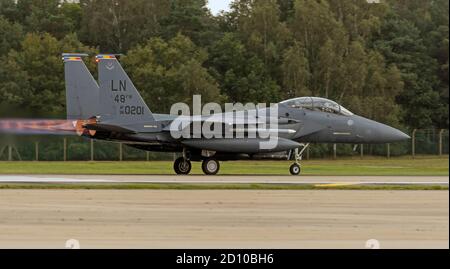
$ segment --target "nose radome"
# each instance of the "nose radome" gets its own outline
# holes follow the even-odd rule
[[[392,127],[382,124],[381,123],[378,129],[379,139],[380,140],[381,140],[385,143],[394,142],[398,142],[410,139],[411,137],[403,132]]]
[[[400,134],[399,133],[399,138],[401,141],[406,140],[410,140],[411,138],[412,137],[407,134],[401,131],[397,130]]]
[[[384,124],[368,119],[361,117],[355,117],[358,127],[359,132],[359,136],[363,138],[364,142],[369,143],[391,143],[398,142],[410,139],[411,137],[399,130]]]

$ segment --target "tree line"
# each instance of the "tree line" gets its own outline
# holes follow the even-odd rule
[[[319,96],[333,99],[358,114],[399,127],[408,128],[448,128],[448,98],[449,2],[445,0],[387,0],[372,4],[364,0],[234,0],[230,11],[215,16],[207,9],[207,0],[82,0],[78,2],[53,0],[0,0],[0,105],[2,114],[22,111],[32,111],[34,115],[61,117],[65,116],[65,91],[61,52],[112,53],[123,53],[122,63],[153,112],[168,113],[173,102],[191,102],[192,95],[201,94],[204,102],[276,102],[293,97],[308,96]],[[87,64],[95,75],[94,60],[90,59]]]

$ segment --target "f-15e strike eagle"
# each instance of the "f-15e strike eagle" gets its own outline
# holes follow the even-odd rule
[[[119,142],[131,147],[147,151],[183,153],[174,163],[174,169],[177,174],[186,175],[191,171],[191,161],[202,162],[203,172],[208,175],[218,174],[220,167],[219,161],[226,161],[257,158],[258,154],[286,152],[296,160],[290,168],[291,175],[299,175],[301,171],[300,163],[303,153],[310,143],[382,144],[410,139],[408,135],[394,128],[356,115],[335,102],[327,99],[314,97],[302,97],[283,101],[268,108],[256,107],[250,110],[215,113],[211,115],[173,115],[152,113],[119,62],[115,55],[96,55],[98,66],[98,84],[83,62],[84,54],[64,53],[62,58],[65,64],[65,72],[67,107],[67,119],[73,122],[78,134],[91,139]],[[205,135],[204,129],[211,131],[214,135]]]

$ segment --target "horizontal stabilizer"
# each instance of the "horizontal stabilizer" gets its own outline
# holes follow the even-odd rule
[[[83,125],[83,127],[89,130],[98,131],[108,132],[127,133],[135,133],[133,130],[127,129],[120,126],[104,124],[94,123],[96,124],[87,124]]]

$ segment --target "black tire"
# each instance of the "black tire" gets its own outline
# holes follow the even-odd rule
[[[291,175],[296,176],[300,175],[301,173],[301,166],[295,163],[291,165],[290,170]]]
[[[190,161],[185,159],[182,157],[180,158],[178,158],[174,163],[174,170],[176,174],[181,175],[187,175],[191,172],[192,166]]]
[[[205,159],[202,163],[202,169],[205,175],[215,175],[219,172],[220,168],[220,164],[216,159],[212,158],[207,158],[209,159]]]

